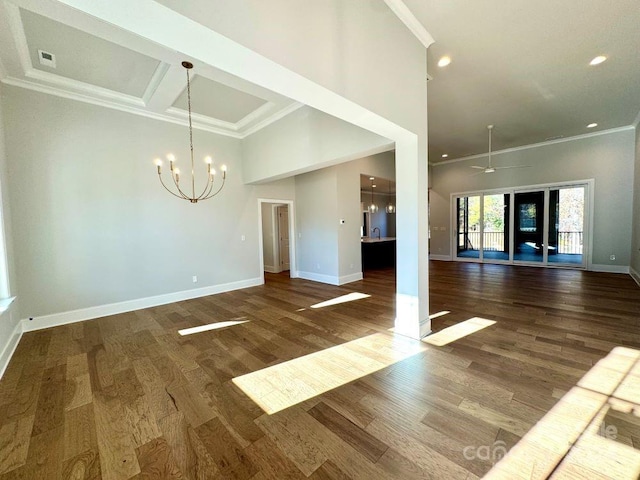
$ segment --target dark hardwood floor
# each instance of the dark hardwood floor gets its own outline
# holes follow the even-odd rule
[[[411,479],[415,478],[470,479],[481,477],[491,469],[494,457],[477,454],[479,446],[511,448],[600,360],[618,345],[640,350],[640,289],[629,276],[566,270],[431,261],[430,268],[430,313],[449,312],[432,319],[434,332],[476,316],[497,323],[442,347],[414,341],[418,353],[396,362],[388,360],[410,344],[393,338],[394,271],[367,272],[365,280],[337,287],[267,273],[266,285],[25,334],[0,384],[0,478],[48,479],[211,478],[258,479]],[[268,415],[232,379],[282,363],[283,369],[265,370],[261,395],[287,403],[288,397],[318,391],[341,375],[350,382]],[[368,298],[316,309],[310,305],[353,292],[369,294]],[[245,323],[185,336],[177,332],[181,329],[231,320]],[[292,372],[301,374],[301,385],[284,385]],[[631,421],[626,432],[631,444],[636,434]],[[321,350],[326,352],[294,362],[287,362]]]

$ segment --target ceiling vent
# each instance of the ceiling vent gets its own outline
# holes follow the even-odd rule
[[[55,55],[51,53],[43,51],[44,50],[38,50],[38,56],[40,64],[51,68],[56,68],[56,62]]]

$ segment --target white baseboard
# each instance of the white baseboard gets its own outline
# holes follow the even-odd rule
[[[614,273],[618,273],[629,274],[629,266],[619,265],[594,264],[593,264],[591,264],[589,270],[595,272]]]
[[[430,260],[447,261],[451,261],[452,259],[450,255],[438,255],[430,254],[429,257]]]
[[[340,279],[339,277],[309,272],[301,271],[297,272],[299,278],[333,285],[340,285]]]
[[[629,267],[629,273],[630,275],[634,280],[639,287],[640,285],[640,275],[633,267]]]
[[[260,277],[184,291],[104,305],[36,317],[32,320],[22,319],[22,331],[26,332],[88,320],[171,303],[221,293],[264,284],[263,279]]]
[[[0,355],[0,377],[1,379],[18,345],[23,333],[22,322],[18,321],[15,326],[2,351]]]
[[[358,272],[356,273],[339,277],[338,281],[340,286],[344,284],[362,280],[363,278],[363,274],[362,272]]]
[[[268,273],[281,273],[282,270],[274,266],[268,265],[264,265],[264,271]]]

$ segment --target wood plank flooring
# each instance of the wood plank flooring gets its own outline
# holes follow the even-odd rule
[[[421,344],[406,358],[406,340],[397,343],[398,357],[393,350],[394,271],[385,270],[368,273],[363,281],[335,287],[268,273],[266,285],[25,334],[0,383],[0,479],[224,479],[474,479],[486,475],[502,454],[517,444],[548,411],[569,406],[577,425],[594,420],[581,417],[581,404],[562,398],[577,385],[582,377],[617,345],[640,351],[640,290],[629,276],[577,271],[447,262],[430,262],[430,309],[433,314],[448,311],[432,320],[435,332],[475,317],[496,322],[450,343]],[[611,440],[582,435],[582,447],[557,460],[571,469],[562,477],[559,470],[533,475],[519,470],[523,478],[608,478],[592,465],[595,446]],[[239,377],[265,379],[256,373],[277,365],[283,365],[268,382],[283,409],[269,415],[233,381]],[[640,421],[633,415],[599,409],[597,418],[615,427],[625,448],[640,448]],[[640,390],[635,383],[608,384],[607,365],[601,363],[602,372],[585,377],[585,384],[624,391],[623,402],[639,402]],[[371,297],[313,310],[311,305],[356,291]],[[178,335],[178,330],[230,320],[247,322],[185,336]],[[322,367],[293,360],[306,356],[320,359]],[[298,389],[288,384],[291,373],[300,372]],[[552,433],[542,446],[552,448],[559,440]],[[335,346],[343,346],[334,357],[325,352]],[[325,382],[331,389],[315,396]]]

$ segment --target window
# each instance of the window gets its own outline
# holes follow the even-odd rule
[[[520,205],[519,228],[520,232],[534,232],[537,230],[536,221],[536,203],[529,203]]]

